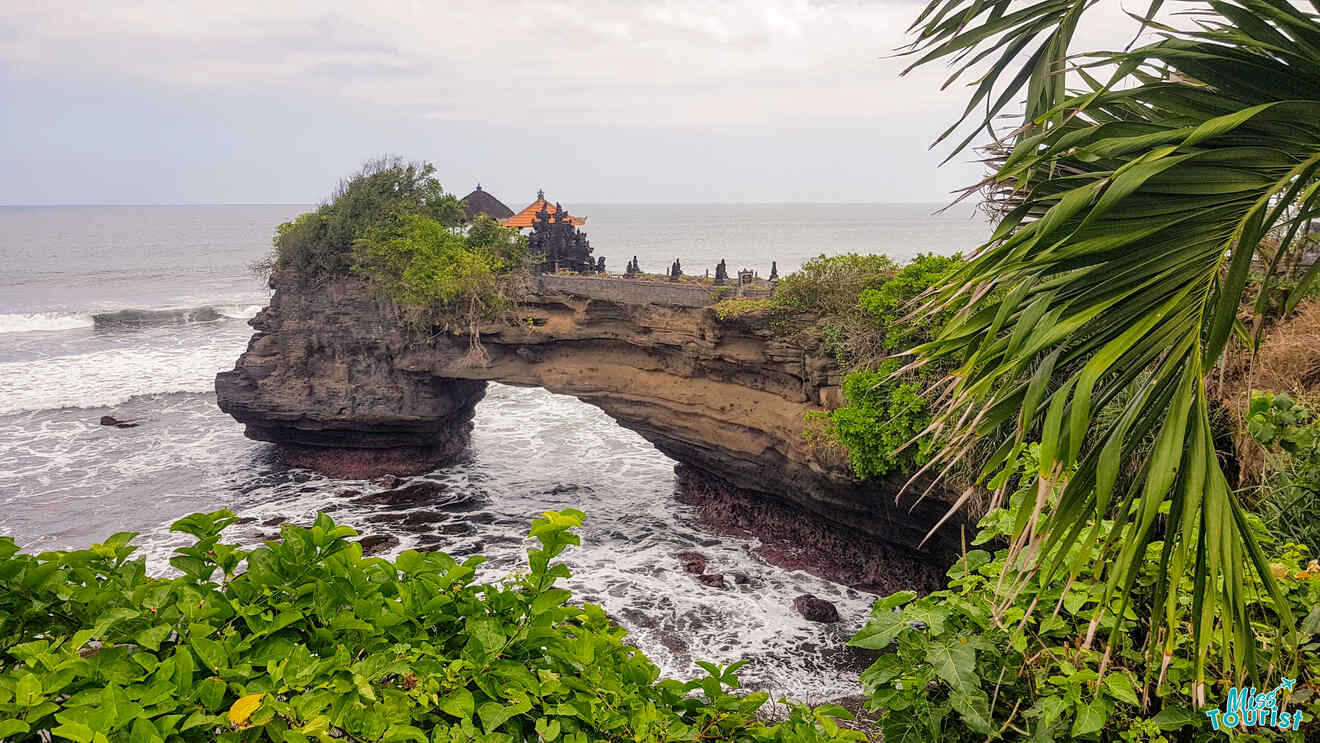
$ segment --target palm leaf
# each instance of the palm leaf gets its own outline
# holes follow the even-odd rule
[[[1008,429],[1010,438],[980,470],[984,479],[1009,466],[1017,444],[1040,440],[1042,481],[1061,489],[1056,504],[1023,503],[1014,547],[1026,572],[1088,574],[1107,591],[1105,606],[1127,606],[1148,541],[1165,540],[1151,627],[1152,650],[1172,654],[1176,629],[1190,623],[1202,689],[1211,645],[1222,647],[1234,669],[1253,673],[1256,663],[1245,606],[1250,584],[1257,583],[1285,606],[1216,455],[1204,380],[1236,333],[1248,273],[1268,235],[1279,238],[1271,267],[1297,245],[1298,226],[1320,209],[1320,17],[1282,0],[1226,0],[1196,4],[1195,31],[1159,27],[1160,41],[1131,50],[1090,56],[1076,68],[1085,88],[1061,93],[1068,42],[1086,2],[935,0],[925,9],[913,48],[921,63],[959,54],[1018,48],[1022,38],[1050,38],[1049,58],[1028,57],[1016,74],[1002,55],[986,72],[972,100],[982,102],[1001,75],[1012,74],[1004,93],[1027,93],[1024,120],[989,182],[1013,207],[995,234],[927,303],[933,309],[971,298],[937,339],[913,350],[919,362],[950,358],[958,363],[943,410],[932,427],[943,444],[934,467],[951,465],[978,436]],[[1105,541],[1104,559],[1097,565],[1062,564],[1066,545],[1086,532]],[[1140,460],[1142,478],[1120,488],[1121,467]],[[1191,607],[1179,601],[1180,586],[1192,585]],[[1101,518],[1115,521],[1108,535],[1096,532]],[[1000,112],[997,101],[972,136]]]

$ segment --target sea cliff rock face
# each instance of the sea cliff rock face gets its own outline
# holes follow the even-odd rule
[[[896,505],[897,482],[859,482],[842,462],[827,460],[804,439],[804,414],[840,403],[840,372],[834,360],[808,340],[787,340],[767,331],[717,321],[706,289],[604,279],[544,277],[530,291],[520,311],[524,323],[490,322],[479,327],[483,354],[474,354],[469,336],[437,328],[427,332],[407,328],[396,311],[358,279],[337,279],[315,284],[277,275],[271,305],[250,322],[257,332],[233,371],[219,374],[216,383],[220,408],[245,424],[248,437],[313,451],[396,450],[451,454],[466,446],[476,403],[482,398],[486,381],[540,387],[593,404],[679,462],[747,491],[788,504],[868,537],[914,549],[948,505],[932,498],[913,506],[915,495]],[[947,530],[924,549],[944,552],[957,548],[957,530]]]

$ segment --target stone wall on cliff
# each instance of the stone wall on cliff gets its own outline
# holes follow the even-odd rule
[[[915,504],[915,493],[895,502],[899,481],[858,481],[838,459],[824,457],[804,439],[804,414],[840,404],[840,370],[832,357],[801,333],[790,337],[738,323],[722,323],[689,287],[661,287],[686,293],[652,297],[642,282],[549,279],[535,284],[519,310],[521,322],[491,321],[477,327],[484,355],[474,355],[467,330],[413,329],[361,279],[343,278],[313,283],[277,276],[271,305],[250,322],[257,331],[233,371],[221,373],[215,381],[220,407],[245,425],[248,437],[290,446],[340,450],[407,449],[452,452],[466,444],[472,416],[487,381],[539,387],[593,404],[672,458],[747,491],[788,504],[865,536],[914,549],[948,506],[936,497]],[[957,549],[957,530],[945,529],[924,548],[942,553]]]

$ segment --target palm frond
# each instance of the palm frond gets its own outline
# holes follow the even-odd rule
[[[1258,583],[1283,605],[1264,559],[1216,456],[1204,381],[1236,331],[1249,270],[1268,234],[1274,263],[1297,246],[1298,225],[1320,208],[1320,17],[1283,0],[1220,0],[1197,4],[1194,31],[1160,27],[1160,40],[1139,48],[1089,57],[1077,69],[1084,88],[1058,96],[1066,50],[1051,47],[1049,64],[1031,57],[1021,69],[1053,74],[1050,85],[1027,85],[1026,126],[1000,159],[991,187],[1012,195],[1010,210],[993,236],[929,303],[935,308],[966,294],[972,298],[940,336],[913,351],[920,360],[951,359],[958,363],[948,404],[937,421],[945,465],[978,436],[1008,428],[1012,439],[980,468],[986,480],[1008,464],[1018,443],[1040,440],[1042,481],[1061,485],[1061,495],[1046,514],[1039,503],[1024,503],[1016,548],[1028,570],[1092,575],[1120,608],[1130,599],[1145,545],[1158,535],[1165,543],[1151,632],[1165,655],[1174,652],[1174,629],[1189,620],[1201,675],[1212,643],[1226,649],[1234,668],[1250,672],[1257,665],[1245,613],[1246,595]],[[1024,37],[1069,40],[1084,3],[1046,0],[1012,12],[1007,1],[934,0],[923,15],[921,64],[951,54],[971,54],[980,44],[1007,51]],[[1060,565],[1066,543],[1096,529],[1102,517],[1115,520],[1101,565]],[[1119,471],[1135,458],[1143,458],[1141,479],[1121,488]],[[1184,580],[1192,585],[1191,607],[1178,600]],[[1008,70],[998,62],[984,78],[983,87]],[[1021,91],[1020,71],[1006,89]],[[1111,71],[1108,83],[1099,83],[1100,69]],[[1096,414],[1115,405],[1118,415]]]

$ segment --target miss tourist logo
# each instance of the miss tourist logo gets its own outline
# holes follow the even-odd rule
[[[1271,691],[1258,693],[1255,687],[1238,687],[1230,689],[1223,710],[1207,710],[1213,730],[1230,730],[1241,727],[1271,727],[1281,730],[1297,730],[1303,720],[1303,714],[1300,710],[1291,713],[1279,710],[1277,695],[1282,690],[1292,691],[1296,679],[1282,678],[1280,684]]]

